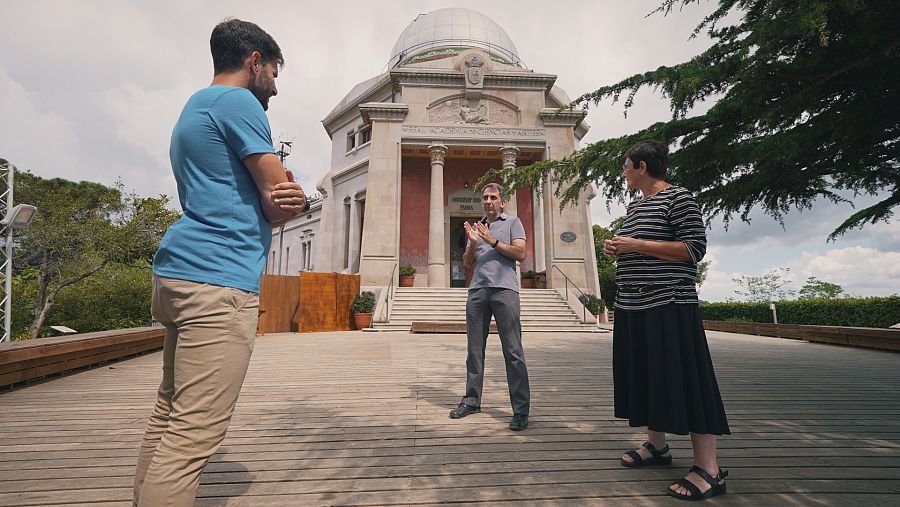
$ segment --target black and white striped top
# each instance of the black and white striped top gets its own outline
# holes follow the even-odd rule
[[[671,303],[686,304],[697,304],[698,300],[695,281],[697,265],[706,254],[706,242],[705,225],[694,197],[687,189],[671,186],[646,199],[632,202],[628,206],[625,221],[617,235],[655,241],[680,241],[685,244],[692,260],[688,262],[668,261],[637,253],[629,253],[618,256],[616,274],[617,293],[615,307],[626,310],[642,310]]]

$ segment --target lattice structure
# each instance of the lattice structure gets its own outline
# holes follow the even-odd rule
[[[2,248],[0,248],[0,270],[2,294],[0,301],[0,312],[2,316],[3,333],[0,342],[11,341],[12,290],[11,292],[12,270],[13,228],[9,227],[2,231]],[[0,218],[5,217],[8,211],[12,208],[13,202],[14,175],[15,169],[11,164],[3,163],[0,167]]]

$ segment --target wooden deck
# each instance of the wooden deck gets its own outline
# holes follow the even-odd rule
[[[610,334],[525,334],[532,387],[532,415],[529,430],[514,434],[507,429],[510,412],[498,339],[490,338],[483,412],[455,422],[446,416],[459,400],[464,386],[465,337],[461,335],[343,332],[259,336],[250,370],[229,434],[202,477],[198,506],[377,505],[490,502],[494,505],[682,505],[661,492],[690,466],[688,437],[671,437],[675,467],[666,469],[628,470],[617,464],[622,451],[643,441],[641,433],[612,416]],[[720,440],[720,463],[730,471],[729,494],[712,502],[717,505],[900,505],[900,354],[771,338],[711,332],[710,342],[733,434]],[[132,477],[138,444],[159,381],[161,353],[153,354],[0,393],[0,505],[130,505]]]

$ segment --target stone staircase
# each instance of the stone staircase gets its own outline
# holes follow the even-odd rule
[[[440,323],[462,325],[462,333],[465,328],[465,311],[467,295],[467,288],[438,288],[415,287],[411,288],[396,288],[389,323],[373,323],[373,328],[378,331],[409,331],[414,322]],[[523,332],[608,332],[594,324],[585,324],[581,322],[581,316],[576,314],[555,289],[525,289],[520,292],[522,328]]]

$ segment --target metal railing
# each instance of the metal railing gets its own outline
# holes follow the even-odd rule
[[[500,45],[479,39],[467,38],[459,37],[461,38],[446,38],[423,41],[405,48],[398,53],[391,56],[386,66],[387,69],[391,69],[404,62],[406,58],[416,55],[424,50],[433,49],[450,48],[457,46],[466,48],[471,47],[477,47],[483,49],[500,57],[512,64],[525,68],[527,67],[519,56],[510,50]]]
[[[398,267],[399,262],[394,264],[396,265],[393,266],[388,287],[385,292],[384,303],[380,314],[379,321],[384,323],[389,322],[390,314],[390,302],[393,297],[394,284],[394,280],[393,276]]]
[[[566,282],[565,289],[565,297],[568,304],[569,297],[568,288],[570,283],[583,297],[588,295],[583,291],[560,269],[554,264],[552,267],[561,274],[564,278]],[[582,323],[586,322],[586,313],[587,311],[585,303],[580,297],[579,300],[582,304],[583,315],[582,316]]]

